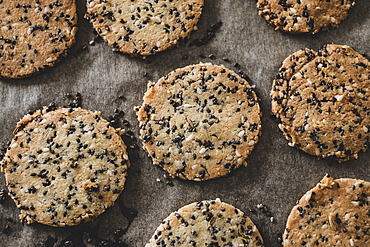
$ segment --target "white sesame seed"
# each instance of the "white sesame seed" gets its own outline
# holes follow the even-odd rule
[[[336,100],[341,101],[343,99],[343,95],[335,95],[334,98],[335,96]]]
[[[344,217],[345,221],[348,221],[350,217],[350,213],[347,213]]]
[[[354,242],[353,239],[350,239],[349,242],[351,246],[354,246]]]
[[[245,131],[243,130],[239,132],[238,135],[239,137],[243,137],[245,133]]]
[[[227,159],[225,160],[231,161],[229,160],[233,160],[233,156],[229,156],[225,158]]]
[[[188,141],[192,140],[194,135],[192,134],[191,134],[184,140]]]
[[[157,16],[152,17],[152,19],[156,22],[161,22],[161,20],[160,16],[157,15]]]

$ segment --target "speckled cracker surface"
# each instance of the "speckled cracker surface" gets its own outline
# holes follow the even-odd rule
[[[204,0],[166,0],[162,1],[126,0],[112,0],[108,1],[92,0],[87,0],[87,12],[86,16],[90,21],[100,36],[111,46],[116,50],[133,55],[147,56],[164,50],[177,44],[179,39],[187,37],[191,31],[195,28],[202,12]]]
[[[258,14],[262,16],[278,30],[282,30],[294,33],[310,33],[314,34],[320,31],[327,30],[331,28],[336,27],[347,17],[349,8],[355,5],[355,0],[331,0],[327,1],[319,0],[258,0],[257,4],[258,10]]]
[[[325,158],[333,157],[340,162],[357,158],[359,152],[366,149],[369,140],[370,120],[370,92],[370,62],[364,57],[348,46],[328,45],[318,52],[307,49],[298,51],[287,58],[283,63],[274,81],[271,93],[272,101],[272,111],[281,120],[279,127],[288,141],[290,146],[295,146],[310,154]]]
[[[232,247],[243,246],[247,247],[263,246],[263,240],[257,228],[249,217],[245,216],[243,212],[233,206],[216,199],[216,200],[203,201],[190,204],[179,209],[178,211],[174,212],[163,221],[150,240],[146,247],[163,246],[228,246]]]
[[[219,177],[227,174],[242,165],[246,165],[245,160],[250,154],[258,140],[261,128],[261,114],[258,99],[248,82],[240,77],[234,72],[222,66],[216,66],[208,63],[189,66],[175,70],[162,78],[156,83],[150,83],[144,97],[144,101],[137,114],[140,122],[140,132],[144,148],[152,158],[154,164],[160,166],[172,176],[190,180],[200,181]]]
[[[318,185],[304,195],[293,209],[288,219],[285,232],[283,236],[283,246],[336,246],[361,247],[368,246],[370,239],[370,207],[369,203],[370,199],[370,183],[360,180],[346,178],[336,179],[326,176]]]
[[[6,181],[10,195],[21,211],[20,217],[22,221],[29,223],[37,222],[53,226],[66,226],[75,225],[90,220],[104,212],[106,208],[112,205],[123,189],[129,164],[126,147],[118,133],[107,121],[101,118],[99,112],[93,112],[77,108],[59,108],[55,109],[45,108],[30,115],[26,115],[18,124],[14,132],[15,136],[9,147],[4,159],[1,163],[1,170],[5,173]]]
[[[11,78],[18,78],[28,76],[37,72],[44,68],[52,66],[65,54],[75,41],[75,35],[77,31],[77,20],[76,5],[74,0],[55,0],[51,1],[41,0],[33,1],[19,0],[13,1],[8,0],[4,1],[0,1],[0,77]]]

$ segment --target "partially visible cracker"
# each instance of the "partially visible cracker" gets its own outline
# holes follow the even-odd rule
[[[366,150],[369,141],[370,121],[370,61],[348,46],[330,44],[318,52],[307,49],[296,52],[287,58],[283,63],[273,83],[271,94],[272,100],[272,112],[281,120],[279,127],[288,141],[290,146],[294,146],[310,154],[324,158],[332,157],[341,162],[358,158],[358,152]]]
[[[112,205],[124,188],[129,162],[126,147],[119,134],[123,131],[112,128],[107,121],[100,117],[100,112],[93,112],[77,108],[59,108],[53,109],[49,107],[26,116],[18,122],[17,127],[14,132],[15,136],[9,147],[1,164],[1,171],[5,173],[6,182],[9,190],[9,194],[21,210],[20,219],[29,224],[35,222],[59,227],[75,225],[90,220],[104,212],[106,208]]]
[[[232,206],[217,199],[215,200],[203,201],[190,204],[181,208],[177,211],[170,214],[160,225],[150,240],[146,247],[167,246],[239,246],[252,247],[263,246],[263,240],[257,228],[250,218],[245,216],[243,212]]]
[[[283,238],[283,246],[337,246],[360,247],[368,246],[370,241],[370,207],[369,203],[370,199],[370,183],[365,181],[347,178],[336,179],[326,176],[320,183],[302,197],[290,213]]]
[[[177,44],[179,40],[188,36],[192,30],[196,29],[196,25],[202,12],[204,0],[169,0],[155,1],[133,0],[129,1],[115,0],[106,1],[94,0],[87,0],[87,12],[86,16],[90,21],[97,32],[106,42],[116,50],[133,55],[144,56],[151,55],[164,50]]]
[[[348,12],[355,4],[355,0],[330,0],[326,1],[320,0],[258,0],[257,5],[259,11],[258,14],[264,17],[268,22],[274,26],[276,30],[281,30],[294,33],[310,33],[314,34],[323,31],[336,27],[345,19],[347,18]]]
[[[19,0],[13,1],[9,0],[0,2],[0,77],[9,78],[19,78],[29,76],[47,67],[53,66],[62,56],[66,55],[67,51],[75,41],[75,37],[77,30],[77,21],[76,4],[74,0],[55,0],[51,1],[41,0],[33,1]]]

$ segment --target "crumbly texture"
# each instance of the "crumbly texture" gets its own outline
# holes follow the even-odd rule
[[[319,0],[258,0],[257,5],[259,15],[264,17],[268,22],[274,26],[276,30],[283,30],[287,32],[298,33],[310,33],[314,34],[318,32],[339,26],[340,22],[347,18],[348,10],[355,5],[355,0],[331,0],[327,1]]]
[[[53,226],[71,226],[90,220],[104,212],[106,208],[112,205],[123,189],[129,164],[126,148],[118,132],[123,131],[112,128],[107,121],[101,118],[99,112],[93,112],[77,108],[59,108],[55,109],[45,108],[31,115],[27,115],[18,123],[14,133],[14,137],[1,164],[1,171],[5,173],[6,181],[9,190],[9,194],[21,211],[20,218],[23,222],[30,223],[37,222]]]
[[[318,185],[304,195],[293,209],[289,216],[283,238],[283,246],[337,246],[360,247],[367,246],[370,241],[370,207],[369,203],[370,199],[370,183],[360,180],[345,178],[335,180],[327,175]]]
[[[77,31],[77,20],[76,5],[74,0],[54,0],[50,1],[42,0],[28,1],[24,0],[8,1],[0,1],[0,77],[9,78],[19,78],[29,76],[47,67],[53,66],[59,60],[62,55],[66,55],[67,51],[75,41],[75,35]]]
[[[370,119],[370,86],[370,62],[364,57],[348,46],[328,45],[318,52],[307,49],[299,51],[288,57],[283,63],[274,81],[271,93],[272,101],[272,111],[281,120],[279,127],[288,141],[290,146],[295,146],[310,154],[325,158],[333,157],[340,162],[358,158],[358,153],[365,150],[369,141]]]
[[[159,1],[149,0],[133,0],[129,1],[115,0],[106,1],[96,0],[87,0],[87,12],[86,16],[90,21],[97,32],[106,42],[116,50],[133,55],[144,56],[151,55],[164,50],[177,44],[179,39],[187,37],[196,26],[202,12],[204,0],[163,0]]]
[[[174,212],[163,221],[150,240],[146,247],[165,246],[223,246],[238,247],[243,246],[248,247],[263,246],[263,240],[257,228],[249,217],[245,216],[243,212],[228,204],[222,202],[218,199],[215,200],[203,201],[190,204],[179,209],[178,211]]]
[[[247,165],[245,161],[257,143],[261,128],[261,113],[257,97],[248,82],[240,77],[234,72],[224,67],[210,64],[198,64],[175,70],[162,78],[156,83],[150,83],[144,97],[144,101],[137,113],[140,124],[140,132],[144,148],[152,159],[154,164],[160,166],[173,177],[198,181],[216,178],[227,174],[243,164]]]

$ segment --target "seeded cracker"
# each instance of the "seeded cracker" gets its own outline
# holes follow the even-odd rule
[[[74,0],[55,0],[51,1],[39,0],[30,1],[22,0],[0,0],[0,77],[9,78],[19,78],[29,76],[47,67],[53,66],[67,51],[75,41],[75,35],[77,31],[77,20],[76,5]]]
[[[257,96],[253,91],[247,81],[241,78],[234,72],[221,66],[216,66],[208,63],[188,66],[174,71],[162,78],[155,84],[150,82],[144,97],[144,101],[137,113],[140,124],[140,133],[144,148],[152,159],[154,164],[160,166],[172,176],[190,180],[200,181],[220,177],[243,165],[257,142],[261,128],[261,114]]]
[[[335,180],[327,175],[318,185],[304,195],[293,209],[289,216],[283,238],[283,246],[335,246],[358,247],[368,246],[370,239],[370,213],[369,199],[370,191],[370,183],[360,180],[345,178]]]
[[[341,162],[357,158],[360,151],[366,150],[369,139],[370,121],[370,61],[348,46],[328,45],[318,52],[307,49],[298,51],[287,58],[283,63],[274,81],[271,93],[272,101],[272,112],[281,120],[279,127],[288,141],[290,146],[294,146],[310,154],[324,158],[332,157]]]
[[[128,156],[126,152],[126,147],[121,138],[118,130],[111,127],[107,121],[101,118],[99,112],[93,112],[77,108],[58,108],[54,109],[44,108],[31,115],[27,115],[19,122],[13,134],[15,135],[1,164],[1,170],[5,173],[6,181],[9,190],[9,194],[21,210],[20,219],[28,224],[37,222],[53,226],[69,226],[88,221],[104,212],[106,208],[112,205],[123,189],[129,165]]]
[[[97,32],[108,44],[118,51],[134,55],[144,56],[151,55],[164,50],[177,44],[179,39],[187,37],[196,26],[202,12],[204,0],[163,0],[159,1],[149,0],[109,0],[105,1],[97,0],[87,0],[87,12],[86,16],[90,21]]]
[[[259,11],[258,14],[263,17],[278,30],[295,33],[311,33],[313,34],[336,27],[340,24],[340,22],[347,18],[348,12],[355,4],[355,0],[275,0],[258,0],[257,5]]]
[[[185,206],[174,212],[163,221],[150,240],[146,247],[173,246],[233,246],[246,247],[263,246],[263,240],[257,228],[249,217],[245,216],[243,212],[228,204],[222,202],[218,199],[214,200],[198,202]]]

